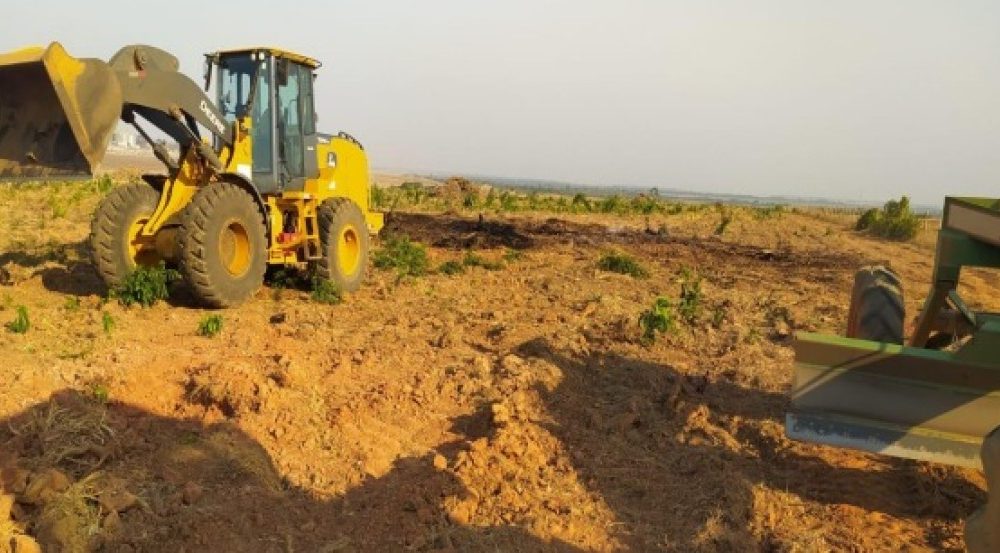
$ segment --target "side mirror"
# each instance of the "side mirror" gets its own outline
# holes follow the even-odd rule
[[[205,58],[203,71],[204,81],[204,89],[206,92],[210,89],[213,65],[210,57],[206,56]]]

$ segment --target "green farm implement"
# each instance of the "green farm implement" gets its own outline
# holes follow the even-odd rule
[[[847,338],[805,333],[797,334],[794,346],[796,358],[790,411],[786,419],[786,434],[793,439],[985,470],[991,495],[988,504],[969,519],[966,534],[967,545],[972,552],[1000,551],[1000,315],[972,311],[957,293],[962,267],[1000,268],[1000,200],[979,198],[947,198],[936,253],[932,285],[908,342],[903,339],[905,313],[901,280],[890,269],[880,266],[862,268],[856,275],[849,313]]]

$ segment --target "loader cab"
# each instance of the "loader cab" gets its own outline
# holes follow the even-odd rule
[[[318,177],[319,171],[316,151],[317,137],[313,87],[314,71],[321,65],[318,61],[301,55],[273,48],[255,48],[221,52],[207,56],[210,64],[206,71],[206,79],[210,78],[212,65],[217,67],[217,103],[225,118],[231,122],[249,117],[251,123],[252,165],[238,167],[239,172],[250,179],[261,193],[302,190],[306,180]]]

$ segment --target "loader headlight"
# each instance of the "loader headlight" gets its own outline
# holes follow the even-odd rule
[[[337,157],[335,153],[331,152],[327,154],[327,163],[328,167],[332,168],[336,167],[337,163]]]

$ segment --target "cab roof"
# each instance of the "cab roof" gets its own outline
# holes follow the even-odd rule
[[[249,47],[221,50],[207,55],[213,57],[243,53],[266,52],[276,57],[288,59],[292,61],[306,65],[314,69],[318,68],[323,64],[318,60],[304,55],[280,48],[269,46],[254,46]]]

